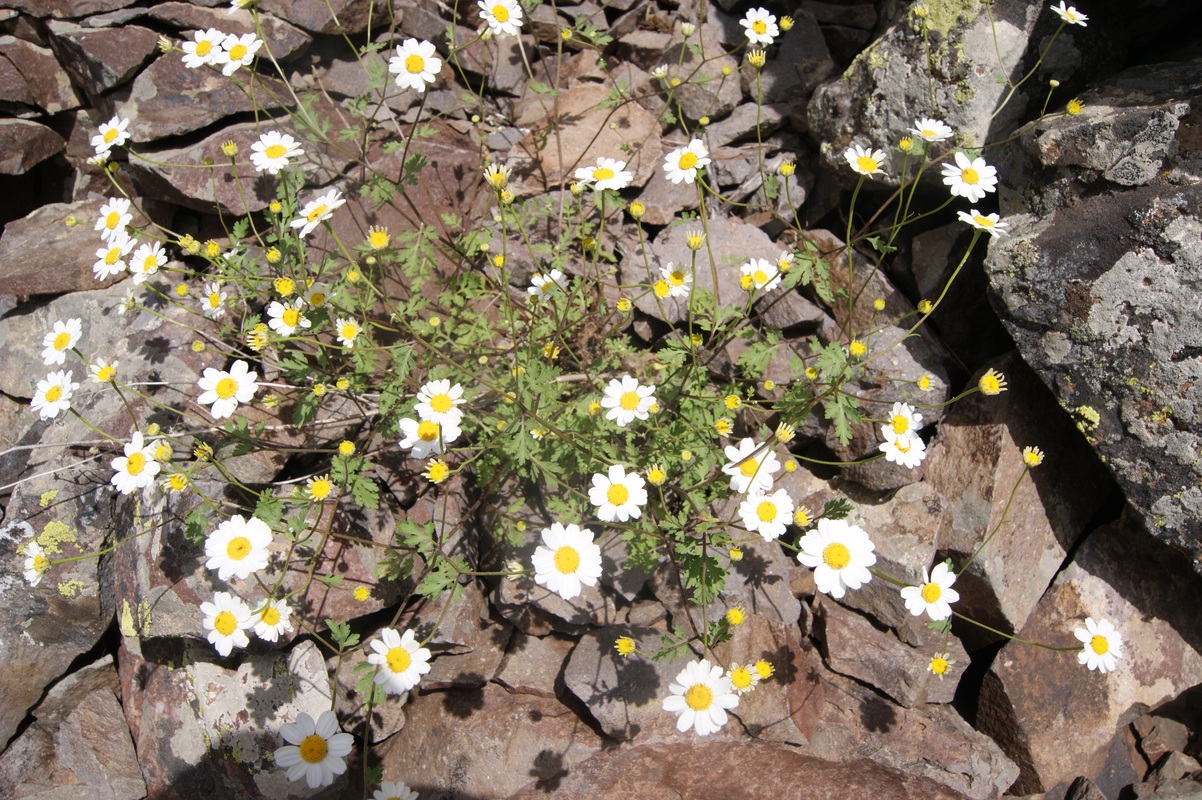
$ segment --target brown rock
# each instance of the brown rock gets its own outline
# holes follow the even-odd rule
[[[1105,763],[1113,732],[1134,706],[1154,706],[1191,686],[1202,668],[1196,621],[1202,613],[1202,585],[1183,555],[1153,541],[1131,520],[1122,520],[1093,531],[1039,603],[1018,635],[1024,639],[1074,648],[1078,643],[1072,633],[1087,617],[1108,619],[1122,635],[1123,653],[1112,673],[1089,672],[1076,663],[1075,652],[1063,653],[1012,643],[1001,649],[983,685],[978,723],[1023,769],[1015,789],[1038,792],[1082,774],[1095,780]]]
[[[821,642],[827,663],[832,670],[874,686],[908,709],[923,703],[951,703],[958,682],[970,659],[958,639],[950,638],[938,652],[948,652],[951,665],[947,674],[938,678],[927,669],[936,651],[928,648],[911,647],[888,632],[879,630],[867,619],[819,595],[815,601],[815,636]]]
[[[42,113],[54,114],[80,107],[67,74],[59,65],[53,53],[48,49],[11,36],[0,36],[0,108],[22,117],[36,116]]]
[[[560,693],[557,684],[568,657],[576,644],[574,640],[552,634],[544,637],[532,637],[516,631],[507,646],[504,660],[492,679],[514,693],[523,693],[554,697]]]
[[[787,797],[793,800],[837,800],[843,798],[876,798],[880,800],[908,800],[917,796],[933,800],[961,800],[966,796],[925,778],[916,778],[867,760],[839,764],[823,761],[786,746],[698,741],[689,741],[607,750],[577,765],[555,785],[555,796],[564,800],[592,800],[597,797],[637,797],[643,800],[710,800],[717,798],[740,800],[756,797]],[[547,788],[539,781],[512,795],[509,800],[542,800]]]
[[[133,141],[142,144],[161,138],[199,130],[229,115],[250,111],[257,107],[263,111],[278,108],[289,95],[285,85],[277,79],[258,75],[253,79],[258,88],[248,91],[254,102],[232,80],[217,72],[205,69],[188,69],[175,54],[158,58],[137,76],[134,81],[114,94],[116,113],[131,120],[128,131]],[[246,83],[251,73],[242,68],[233,76]]]
[[[511,694],[499,686],[489,684],[481,689],[429,693],[414,698],[408,706],[406,727],[376,750],[382,764],[405,764],[405,782],[421,794],[440,792],[469,797],[504,797],[535,779],[540,785],[554,785],[575,770],[577,764],[598,751],[605,741],[563,704],[553,699],[527,694]]]
[[[262,10],[288,20],[297,26],[312,33],[334,34],[344,32],[348,34],[361,34],[367,29],[369,19],[377,26],[387,27],[387,18],[382,15],[379,8],[375,8],[375,17],[371,12],[376,5],[370,0],[297,0],[263,0],[260,6]]]
[[[1139,749],[1150,765],[1155,764],[1167,754],[1173,751],[1184,751],[1189,743],[1190,735],[1189,728],[1180,721],[1166,717],[1149,714],[1145,714],[1133,721],[1132,727],[1137,736]]]
[[[1017,487],[1007,519],[996,536],[956,585],[962,597],[959,610],[984,623],[1009,631],[1022,627],[1088,520],[1113,488],[1108,478],[1066,415],[1046,413],[1055,401],[1043,385],[1019,359],[1009,356],[990,365],[1006,376],[1008,390],[996,398],[974,394],[957,403],[942,425],[928,452],[927,481],[952,503],[941,520],[939,545],[960,566],[1001,522],[1011,491],[1024,468],[1021,451],[1024,446],[1040,446],[1050,463],[1033,470]]]
[[[17,175],[24,173],[46,159],[62,151],[66,147],[63,138],[49,128],[36,122],[18,119],[2,119],[0,123],[0,168],[0,174]]]
[[[250,11],[240,10],[230,14],[227,2],[216,8],[207,8],[183,2],[164,2],[153,5],[149,11],[149,16],[153,19],[187,31],[216,28],[226,33],[240,35],[257,32]],[[269,13],[259,13],[259,19],[263,37],[276,61],[286,62],[303,52],[313,40],[311,36],[293,25]]]
[[[27,15],[39,18],[71,18],[82,17],[123,8],[132,4],[135,0],[6,0],[5,5]]]
[[[81,89],[90,97],[95,97],[126,82],[152,57],[156,49],[158,34],[147,28],[134,25],[110,28],[86,28],[74,23],[53,20],[48,23],[52,45],[62,65]]]

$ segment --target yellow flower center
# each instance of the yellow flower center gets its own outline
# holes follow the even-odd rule
[[[430,406],[436,413],[445,413],[450,411],[454,405],[452,398],[446,393],[441,393],[432,397],[430,401]]]
[[[398,646],[390,649],[386,655],[386,660],[388,667],[392,672],[397,673],[403,672],[409,668],[411,664],[411,654],[403,647]]]
[[[53,403],[58,401],[62,398],[63,391],[62,387],[58,385],[53,385],[46,391],[45,396],[47,402]]]
[[[761,269],[756,269],[752,275],[754,281],[758,284],[763,284],[768,282],[769,278],[766,272]]]
[[[745,459],[740,466],[740,471],[743,476],[750,478],[754,477],[757,473],[759,469],[759,462],[753,458]]]
[[[237,627],[237,621],[235,616],[229,611],[222,611],[215,616],[214,621],[214,628],[221,636],[228,636],[232,634]]]
[[[731,671],[730,679],[734,687],[738,689],[746,689],[752,684],[752,673],[745,667],[739,667]]]
[[[771,522],[775,520],[777,516],[777,508],[773,502],[765,500],[759,503],[757,507],[757,515],[761,522]]]
[[[681,170],[687,170],[692,169],[696,166],[699,159],[697,155],[691,151],[687,151],[679,157],[678,168]]]
[[[112,211],[105,217],[105,224],[108,229],[115,229],[120,221],[120,212]]]
[[[974,215],[973,219],[976,224],[981,227],[991,228],[995,225],[994,221],[981,215]]]
[[[247,51],[247,47],[239,42],[231,48],[229,52],[230,61],[239,61],[246,57]]]
[[[653,287],[653,290],[656,296],[661,299],[667,297],[672,290],[667,281],[661,279],[656,282]]]
[[[428,474],[429,480],[434,483],[439,483],[446,479],[449,472],[449,468],[445,463],[439,462],[435,462],[429,467]]]
[[[995,395],[1000,393],[1001,387],[997,378],[991,374],[987,374],[980,379],[979,386],[982,392],[988,395]]]
[[[244,559],[249,553],[251,549],[251,542],[245,537],[236,537],[231,540],[227,546],[227,556],[232,560],[239,561]]]
[[[510,16],[509,10],[503,5],[497,4],[492,7],[492,14],[498,23],[504,23],[508,21]]]
[[[894,446],[902,454],[908,453],[912,448],[908,438],[899,437],[895,439]]]
[[[931,659],[930,666],[931,672],[937,675],[942,675],[946,673],[949,667],[949,662],[944,658],[937,656]]]
[[[211,292],[208,297],[208,302],[211,308],[216,308],[220,306],[221,302],[221,298],[220,294],[216,292]]]
[[[127,457],[126,472],[132,476],[136,476],[140,474],[145,467],[147,459],[141,452],[136,452]]]
[[[894,415],[891,421],[892,428],[897,435],[905,435],[909,429],[909,419],[904,415]]]
[[[405,69],[411,74],[418,74],[423,72],[425,68],[425,61],[419,54],[409,54],[405,60]]]
[[[286,297],[292,294],[295,289],[295,283],[289,278],[279,278],[274,283],[274,287],[279,294]]]
[[[142,268],[143,271],[148,273],[157,270],[158,262],[156,255],[148,255],[144,260]]]
[[[328,211],[328,207],[324,204],[320,204],[306,215],[307,222],[314,222]]]
[[[941,588],[938,583],[928,582],[921,588],[921,598],[927,603],[933,603],[939,600],[942,593]]]
[[[97,373],[97,378],[102,382],[107,382],[112,380],[115,376],[115,369],[110,365],[106,365],[100,368]]]
[[[662,485],[666,478],[666,473],[661,469],[652,468],[647,474],[647,481],[656,486]]]
[[[112,247],[106,254],[104,260],[107,266],[112,266],[117,262],[120,256],[120,247]]]
[[[702,684],[697,684],[688,689],[685,695],[686,703],[691,710],[698,711],[702,711],[707,709],[712,705],[713,699],[713,693],[710,688]]]
[[[320,478],[313,481],[309,488],[309,492],[311,497],[318,500],[322,500],[329,496],[332,490],[332,485],[330,481],[324,478]]]
[[[685,276],[683,272],[679,270],[674,270],[669,274],[668,279],[674,286],[682,286],[685,280]]]
[[[826,546],[823,551],[822,557],[825,564],[829,567],[836,570],[841,570],[845,568],[850,564],[851,556],[849,549],[842,543],[835,542]]]
[[[386,232],[379,230],[375,230],[370,233],[369,238],[369,244],[374,249],[384,249],[389,243],[390,236]]]
[[[264,154],[271,159],[278,159],[284,156],[288,149],[282,145],[277,143],[269,146],[265,149]]]
[[[71,337],[69,332],[64,331],[56,335],[53,341],[53,348],[59,351],[65,350],[69,346]]]
[[[628,501],[629,497],[629,491],[623,484],[614,484],[607,489],[606,498],[609,503],[616,506],[622,505]]]
[[[106,143],[111,143],[117,138],[118,134],[118,130],[115,128],[109,128],[103,135],[103,141]]]
[[[353,324],[346,324],[341,329],[340,334],[343,339],[349,341],[354,339],[357,335],[359,328]]]
[[[326,296],[324,292],[314,292],[308,297],[309,304],[315,307],[320,307],[325,304]]]
[[[183,491],[187,486],[187,478],[181,474],[175,474],[170,477],[169,484],[172,489],[177,492]]]
[[[316,764],[320,763],[325,759],[328,752],[328,745],[325,739],[315,733],[308,736],[302,741],[298,748],[299,755],[305,763]]]
[[[283,313],[281,317],[282,321],[288,326],[295,327],[300,323],[300,313],[298,309],[288,308]]]
[[[762,35],[766,33],[767,27],[766,23],[762,20],[755,20],[752,24],[752,30],[757,34]]]
[[[979,175],[976,170],[970,168],[964,168],[961,172],[961,178],[962,182],[973,186],[979,182]]]
[[[622,394],[619,400],[619,404],[622,409],[629,411],[637,409],[641,398],[637,392],[629,391]]]
[[[440,428],[439,424],[431,421],[422,421],[417,428],[417,434],[419,439],[426,442],[432,442],[437,440],[440,432]]]
[[[262,622],[270,626],[274,626],[278,624],[280,620],[280,613],[276,608],[269,606],[262,611],[260,617]]]
[[[43,573],[47,571],[50,565],[48,560],[45,555],[41,554],[34,555],[33,564],[33,568],[36,572]]]
[[[593,173],[593,178],[598,181],[601,181],[611,179],[615,177],[615,172],[611,169],[607,167],[597,167]]]
[[[924,128],[921,132],[921,136],[928,138],[936,136],[937,134],[935,130],[930,128]]]
[[[197,56],[204,57],[210,53],[212,49],[213,43],[207,40],[203,40],[197,43],[195,50]]]
[[[1089,645],[1090,649],[1097,655],[1104,655],[1110,650],[1107,638],[1100,635],[1096,635],[1091,638]]]
[[[225,377],[218,381],[214,390],[219,399],[225,400],[229,399],[235,395],[238,389],[238,383],[231,377]]]
[[[569,546],[562,546],[555,551],[554,558],[554,564],[556,569],[563,574],[572,574],[576,572],[580,564],[580,555],[575,549]]]
[[[879,167],[879,166],[876,160],[870,156],[859,156],[857,159],[857,165],[860,171],[864,173],[874,173]]]

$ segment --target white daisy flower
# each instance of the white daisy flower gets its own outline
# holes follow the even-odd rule
[[[209,631],[207,639],[222,657],[229,657],[233,647],[246,648],[250,642],[245,630],[253,626],[252,613],[245,602],[227,592],[219,592],[214,595],[213,601],[201,603],[200,610],[204,614],[203,627]]]
[[[536,548],[532,558],[536,583],[557,594],[566,601],[580,595],[582,584],[595,587],[602,571],[602,560],[599,546],[593,542],[593,533],[574,524],[565,526],[557,522],[542,531],[542,544]]]
[[[767,260],[760,258],[754,258],[740,267],[741,273],[749,278],[751,285],[757,290],[770,291],[774,289],[781,283],[782,277],[778,269]]]
[[[792,519],[794,504],[786,490],[782,489],[769,494],[750,495],[743,500],[738,509],[743,525],[748,531],[759,534],[767,541],[773,541],[783,535]]]
[[[777,23],[777,17],[763,8],[750,9],[739,24],[744,28],[748,42],[752,45],[771,45],[780,33]]]
[[[143,489],[150,485],[159,472],[161,467],[154,457],[155,443],[144,443],[142,434],[139,430],[133,434],[129,443],[125,444],[123,449],[124,455],[113,459],[111,463],[114,473],[110,482],[121,494],[128,495],[137,489]]]
[[[38,381],[34,396],[31,401],[31,407],[38,412],[40,419],[51,419],[55,417],[61,412],[69,409],[73,391],[79,388],[80,384],[71,381],[72,370],[51,372],[47,375],[46,379]]]
[[[269,318],[268,326],[282,336],[290,336],[301,329],[308,329],[311,325],[310,320],[304,316],[302,312],[304,301],[298,298],[295,302],[285,304],[278,301],[272,301],[267,308],[267,313]]]
[[[304,778],[310,790],[333,784],[336,776],[346,772],[346,759],[354,746],[354,736],[341,731],[335,713],[327,710],[321,713],[316,722],[305,711],[299,714],[296,722],[283,725],[280,730],[281,736],[288,744],[275,750],[273,755],[276,765],[286,769],[288,780],[295,781]]]
[[[677,729],[683,733],[694,727],[698,735],[705,736],[720,730],[727,721],[726,710],[738,707],[739,699],[730,681],[720,666],[712,666],[707,659],[688,663],[669,687],[670,696],[664,699],[662,709],[677,714]]]
[[[99,216],[95,225],[94,230],[100,233],[101,239],[108,243],[114,236],[125,232],[126,226],[132,222],[131,201],[126,198],[108,198],[107,202],[101,207]]]
[[[430,420],[416,420],[405,418],[398,423],[402,436],[399,447],[410,449],[410,458],[425,459],[431,454],[440,455],[445,452],[445,447],[460,437],[461,429],[456,421],[441,424]]]
[[[593,188],[597,190],[611,189],[618,190],[628,187],[633,179],[633,173],[625,171],[626,162],[608,158],[598,157],[595,167],[582,167],[575,170],[574,177],[583,185],[593,184]]]
[[[303,294],[305,302],[310,306],[316,309],[319,309],[325,306],[329,298],[329,290],[325,283],[313,282],[304,288]]]
[[[983,158],[969,159],[963,152],[957,151],[954,156],[956,164],[943,164],[942,175],[944,184],[949,186],[952,195],[963,197],[972,203],[982,199],[986,193],[995,191],[997,182],[995,168],[986,164]]]
[[[267,566],[270,555],[268,551],[274,539],[271,528],[264,522],[253,516],[247,519],[237,514],[220,524],[205,541],[206,569],[217,570],[219,580],[228,581],[231,576],[243,580]]]
[[[723,473],[730,476],[730,486],[733,491],[750,495],[766,493],[771,490],[774,480],[772,476],[781,468],[775,452],[749,438],[743,438],[737,446],[726,446],[724,451],[729,463],[723,466]]]
[[[1061,0],[1058,6],[1054,5],[1050,9],[1066,23],[1086,27],[1087,16],[1077,11],[1074,7],[1070,6],[1066,7],[1064,0]]]
[[[300,216],[290,222],[290,226],[295,229],[299,229],[298,236],[303,239],[322,222],[331,218],[334,210],[346,203],[339,190],[331,190],[308,202],[300,211]]]
[[[226,15],[231,15],[240,10],[249,8],[257,0],[231,0],[230,4],[230,8]]]
[[[374,652],[368,655],[367,662],[380,667],[375,677],[375,683],[382,686],[388,694],[401,694],[408,691],[418,684],[422,676],[430,671],[429,661],[431,657],[430,651],[418,645],[414,632],[408,629],[402,636],[396,629],[387,628],[381,631],[380,639],[371,641],[371,647]]]
[[[636,419],[645,420],[649,418],[649,410],[656,403],[655,386],[641,386],[634,377],[628,375],[618,379],[610,379],[600,403],[603,408],[609,409],[604,418],[614,421],[619,427],[626,427]]]
[[[404,782],[381,782],[380,788],[375,791],[373,795],[373,800],[419,800],[419,796],[417,792],[412,790]]]
[[[229,371],[206,368],[197,384],[202,391],[197,401],[200,405],[212,405],[210,412],[214,419],[220,419],[228,417],[235,411],[239,403],[249,403],[253,398],[257,390],[257,374],[249,370],[248,362],[240,359],[234,363]]]
[[[1008,227],[1008,223],[1001,221],[999,214],[993,213],[986,215],[974,208],[970,212],[958,211],[957,215],[960,220],[978,229],[986,232],[994,239],[1009,232],[1001,229]]]
[[[355,320],[351,319],[337,318],[335,327],[339,343],[344,347],[350,348],[354,346],[357,338],[361,332],[361,325]]]
[[[82,324],[80,318],[71,318],[64,322],[60,320],[54,323],[51,331],[45,334],[42,343],[44,348],[41,354],[45,365],[61,365],[65,363],[66,353],[76,345],[82,334]]]
[[[843,597],[847,588],[857,589],[871,581],[872,575],[868,568],[876,563],[875,548],[865,531],[858,526],[850,525],[844,520],[834,520],[823,518],[818,521],[817,527],[806,534],[799,542],[800,551],[797,556],[798,561],[805,566],[815,569],[814,576],[817,590],[838,599]]]
[[[885,433],[885,441],[879,445],[878,450],[883,453],[886,461],[911,469],[916,468],[926,457],[926,446],[924,440],[915,433],[901,436],[890,433]],[[888,431],[888,426],[883,429]]]
[[[480,15],[493,36],[513,36],[518,35],[523,19],[523,10],[516,0],[479,0],[478,5],[481,10]]]
[[[777,262],[777,270],[783,274],[792,268],[795,262],[795,254],[790,251],[782,251]]]
[[[213,64],[222,66],[222,73],[227,77],[231,76],[241,67],[251,65],[257,52],[264,42],[253,33],[247,33],[240,36],[231,33],[223,39],[220,50],[214,55]]]
[[[276,642],[282,634],[293,630],[290,620],[292,610],[284,600],[267,599],[263,606],[253,612],[254,616],[254,632],[257,637],[265,641]]]
[[[667,78],[669,73],[669,67],[665,64],[661,64],[653,68],[650,74],[653,79],[659,80],[663,80]]]
[[[681,266],[676,266],[673,262],[669,262],[666,266],[660,269],[661,278],[669,285],[668,297],[685,298],[689,296],[691,289],[692,275]]]
[[[305,152],[291,135],[281,133],[277,131],[270,131],[261,135],[258,141],[252,144],[251,161],[257,171],[266,171],[272,175],[276,175],[280,169],[287,167],[290,159],[298,157]]]
[[[148,280],[149,276],[156,274],[161,267],[166,265],[168,258],[165,250],[159,242],[142,243],[130,258],[129,269],[133,276],[133,283],[138,286]]]
[[[130,121],[115,115],[109,122],[100,124],[98,134],[92,137],[91,142],[97,155],[107,155],[113,147],[123,146],[129,138],[127,131]]]
[[[41,546],[35,540],[31,540],[24,545],[25,560],[23,565],[24,577],[31,587],[38,586],[43,576],[50,568],[50,562]]]
[[[224,314],[227,295],[222,289],[222,285],[215,280],[205,285],[201,303],[204,316],[211,319],[218,319]]]
[[[854,171],[860,175],[871,176],[882,171],[887,157],[883,150],[873,150],[857,145],[845,150],[844,157]]]
[[[494,163],[490,163],[485,167],[484,174],[485,181],[493,188],[499,190],[504,189],[508,184],[511,174],[511,166]]]
[[[699,168],[705,167],[711,162],[708,151],[701,139],[692,139],[686,147],[672,151],[666,156],[663,168],[668,179],[675,185],[679,185],[682,181],[690,185],[694,183]]]
[[[96,383],[109,383],[114,380],[119,362],[118,361],[108,362],[105,359],[97,357],[89,366],[89,372],[92,381]]]
[[[412,89],[418,93],[424,93],[428,84],[433,84],[442,66],[442,60],[436,56],[435,46],[427,41],[419,41],[413,38],[407,38],[396,49],[396,54],[390,58],[388,70],[396,75],[395,82],[398,87]]]
[[[121,274],[128,269],[126,258],[137,244],[137,240],[130,237],[126,231],[122,231],[110,236],[105,246],[96,250],[97,261],[93,264],[94,277],[98,280],[103,280]]]
[[[607,474],[595,473],[592,477],[592,486],[589,490],[589,502],[598,508],[596,514],[601,521],[608,522],[616,521],[624,522],[641,517],[641,507],[647,503],[648,496],[645,487],[645,480],[636,472],[627,473],[621,465],[613,465],[608,468]]]
[[[950,138],[954,133],[953,129],[942,121],[932,118],[922,118],[915,121],[915,127],[909,131],[928,143],[940,142]]]
[[[928,574],[926,569],[923,570],[923,582],[921,586],[908,586],[901,589],[901,596],[909,612],[914,616],[921,616],[925,611],[935,622],[951,617],[951,604],[959,600],[959,593],[950,588],[955,582],[957,577],[948,567],[947,562],[940,562]]]
[[[759,672],[751,664],[741,665],[737,662],[732,662],[731,666],[726,675],[731,684],[733,691],[741,695],[750,693],[755,689],[761,679]]]
[[[567,278],[559,269],[554,269],[548,274],[536,273],[531,276],[531,285],[527,289],[528,294],[535,296],[536,298],[548,296],[557,289],[563,292],[567,291]]]
[[[1096,624],[1092,618],[1086,618],[1085,627],[1076,629],[1073,634],[1085,645],[1078,655],[1078,662],[1092,670],[1097,670],[1103,673],[1115,670],[1117,665],[1117,659],[1123,657],[1123,644],[1122,637],[1109,620],[1101,619]]]
[[[186,67],[193,69],[208,65],[215,64],[215,58],[221,50],[221,42],[226,38],[226,34],[214,28],[194,32],[194,41],[182,43],[182,49],[184,53],[182,60]]]
[[[894,402],[888,419],[882,427],[883,435],[887,438],[891,436],[904,436],[912,434],[921,429],[923,416],[907,403]]]
[[[463,387],[457,383],[452,386],[449,380],[442,379],[428,382],[418,390],[415,411],[421,419],[436,422],[443,425],[460,425],[463,413],[459,407],[463,404]]]

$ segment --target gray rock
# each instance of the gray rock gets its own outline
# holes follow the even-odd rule
[[[1070,647],[1080,644],[1072,634],[1087,618],[1110,620],[1122,637],[1123,651],[1112,673],[1088,672],[1076,662],[1076,652],[1056,652],[1011,642],[999,653],[983,685],[977,722],[1023,769],[1016,791],[1041,791],[1082,774],[1096,781],[1105,763],[1113,732],[1134,708],[1153,707],[1189,687],[1202,664],[1195,620],[1202,611],[1202,581],[1178,551],[1148,539],[1135,519],[1125,519],[1092,532],[1044,596],[1018,635],[1023,639]]]
[[[133,0],[6,0],[5,5],[27,15],[39,18],[74,18],[121,9],[132,4]]]
[[[515,631],[507,644],[503,660],[492,679],[512,692],[522,694],[533,694],[545,697],[557,697],[560,693],[559,680],[569,655],[577,643],[573,639],[554,635],[534,637]]]
[[[263,0],[260,6],[262,10],[282,19],[286,19],[295,25],[311,33],[332,34],[344,33],[353,35],[364,33],[370,21],[376,28],[388,26],[387,19],[370,0],[305,0]]]
[[[63,150],[65,146],[64,140],[50,128],[35,122],[21,119],[2,119],[0,123],[0,151],[4,154],[0,163],[0,174],[9,175],[19,175],[29,171],[38,164]]]
[[[90,97],[95,97],[124,83],[143,67],[155,52],[159,35],[149,29],[134,25],[109,28],[87,28],[74,23],[52,20],[48,24],[52,45],[63,67],[68,71],[75,82]]]
[[[1137,737],[1140,751],[1151,765],[1156,763],[1164,756],[1174,751],[1184,751],[1187,747],[1190,737],[1190,730],[1185,724],[1175,719],[1146,713],[1133,721],[1131,726]]]
[[[186,31],[216,28],[224,32],[239,35],[256,32],[255,24],[249,11],[243,10],[229,13],[228,4],[221,4],[224,7],[209,9],[185,2],[165,2],[154,5],[149,11],[149,16],[153,19]],[[300,55],[313,40],[310,35],[271,13],[260,13],[258,18],[263,37],[273,56],[277,61],[286,62]]]

